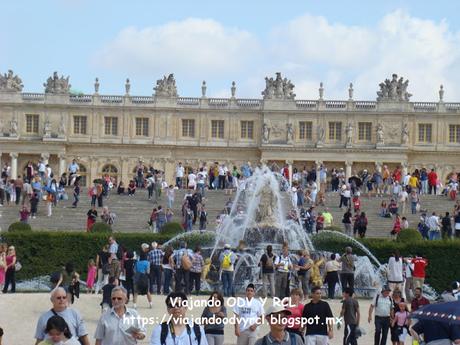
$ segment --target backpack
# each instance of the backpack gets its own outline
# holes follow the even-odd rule
[[[273,267],[274,261],[274,257],[276,256],[272,255],[271,257],[267,255],[267,259],[265,264],[265,268],[268,269],[272,269]]]
[[[161,322],[161,327],[160,344],[162,345],[166,345],[166,340],[169,330],[169,326],[167,322],[163,322],[162,324]],[[200,345],[201,341],[201,332],[200,327],[199,325],[194,323],[193,326],[193,331],[198,345]],[[187,324],[186,327],[189,338],[190,345],[192,344],[191,333],[191,329],[189,324]],[[292,344],[290,345],[294,345],[296,344]]]
[[[184,250],[183,254],[182,252],[181,263],[181,268],[185,270],[185,271],[189,271],[190,270],[192,266],[192,262],[188,254],[187,250]]]
[[[290,345],[296,345],[296,338],[295,334],[291,333],[287,333],[289,334],[290,341]],[[264,336],[262,340],[262,345],[268,345],[267,336]]]
[[[231,259],[232,253],[233,252],[228,252],[230,253],[224,254],[221,266],[222,269],[230,269],[232,265]]]

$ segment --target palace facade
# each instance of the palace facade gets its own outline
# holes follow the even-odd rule
[[[352,84],[349,90],[349,100],[324,100],[322,84],[318,100],[296,100],[292,83],[278,74],[273,78],[266,78],[266,86],[261,99],[236,98],[236,85],[231,86],[231,98],[207,98],[206,83],[202,87],[202,98],[178,97],[173,75],[158,80],[153,97],[131,96],[129,80],[125,84],[125,96],[99,95],[99,82],[96,78],[93,95],[71,94],[69,80],[55,74],[46,81],[44,93],[23,93],[21,79],[10,71],[0,77],[0,156],[2,162],[10,162],[12,177],[22,175],[27,162],[42,159],[48,162],[56,173],[63,174],[72,159],[76,159],[86,183],[106,173],[126,183],[133,176],[138,160],[164,171],[168,182],[172,182],[176,165],[180,160],[187,167],[195,168],[217,162],[239,166],[248,161],[255,165],[261,162],[275,162],[279,165],[288,164],[291,169],[324,165],[329,167],[344,168],[348,176],[363,169],[381,169],[382,165],[401,166],[406,172],[420,167],[435,168],[440,176],[444,177],[452,171],[460,169],[460,103],[444,103],[442,85],[438,102],[411,102],[405,81],[395,75],[381,84],[376,101],[354,101]]]

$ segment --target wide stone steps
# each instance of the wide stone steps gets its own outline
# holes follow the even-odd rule
[[[153,208],[159,205],[147,200],[147,190],[137,190],[136,195],[132,197],[110,194],[109,198],[104,200],[104,205],[108,206],[111,211],[116,213],[117,218],[113,227],[115,231],[131,232],[138,231],[148,231],[147,221]],[[39,205],[37,218],[29,220],[33,229],[64,230],[84,231],[86,226],[86,213],[89,209],[90,201],[84,188],[78,208],[71,208],[72,200],[72,190],[68,188],[69,200],[59,202],[57,207],[53,207],[53,213],[52,217],[46,217],[46,205],[42,200]],[[393,224],[393,219],[383,218],[378,215],[382,199],[389,201],[389,197],[381,198],[369,198],[362,196],[362,211],[366,212],[369,221],[367,237],[389,237]],[[209,229],[215,229],[215,219],[222,211],[230,196],[225,195],[223,191],[207,191],[205,203],[208,213]],[[435,211],[443,214],[447,211],[452,212],[455,203],[443,196],[421,196],[422,209],[426,209],[430,212]],[[321,206],[317,207],[317,211],[323,211],[327,206],[334,218],[334,225],[342,227],[341,221],[344,210],[338,209],[339,199],[337,193],[327,193],[326,200],[326,207]],[[0,208],[0,228],[5,231],[10,223],[18,220],[19,206],[5,206]],[[177,191],[173,208],[174,220],[181,223],[181,205],[185,191]],[[409,205],[405,215],[409,221],[410,227],[416,228],[420,215],[411,215]],[[158,203],[164,207],[166,206],[166,199],[164,195]],[[288,195],[284,194],[283,199],[287,202]]]

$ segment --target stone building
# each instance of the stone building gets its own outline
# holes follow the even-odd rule
[[[0,160],[11,164],[12,176],[21,175],[28,161],[47,160],[55,172],[64,173],[72,159],[76,159],[86,183],[106,173],[126,183],[132,176],[139,160],[165,171],[167,181],[172,183],[176,164],[180,161],[187,167],[199,167],[216,161],[239,166],[244,163],[275,162],[279,165],[289,164],[290,168],[306,166],[310,169],[323,163],[329,167],[344,168],[348,176],[363,169],[381,169],[382,165],[401,166],[406,171],[421,167],[435,168],[442,177],[460,167],[460,103],[444,103],[441,85],[438,102],[411,102],[407,90],[408,82],[394,75],[380,84],[376,101],[358,101],[353,99],[353,84],[349,89],[349,99],[342,101],[325,100],[323,84],[319,89],[319,97],[315,100],[296,100],[292,83],[277,73],[275,78],[266,78],[266,86],[261,99],[236,98],[236,85],[232,84],[230,98],[207,98],[206,83],[202,84],[202,98],[179,97],[173,74],[157,81],[152,97],[130,96],[130,81],[126,80],[124,96],[99,95],[99,80],[95,81],[93,95],[75,94],[70,91],[69,78],[59,77],[56,72],[46,81],[44,93],[24,93],[21,79],[10,71],[0,77]]]

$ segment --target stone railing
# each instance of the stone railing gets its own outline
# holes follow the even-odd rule
[[[325,108],[328,109],[346,109],[347,105],[347,102],[345,101],[329,100],[331,101],[325,101]]]
[[[40,93],[22,93],[22,99],[26,101],[40,101],[38,102],[44,101],[45,97],[45,95]]]
[[[224,108],[228,107],[229,103],[230,100],[226,98],[209,98],[208,101],[208,105],[212,107]]]
[[[432,102],[413,102],[413,106],[415,111],[428,112],[433,112],[437,111],[437,107],[438,103]]]
[[[123,98],[122,96],[108,95],[102,95],[104,96],[100,96],[100,99],[101,103],[116,104],[124,103],[123,102]]]
[[[377,105],[377,102],[373,101],[355,101],[354,104],[356,110],[360,110],[367,111],[376,109]]]
[[[312,100],[299,100],[297,101],[296,102],[296,107],[302,109],[316,109],[317,107],[317,103],[319,102]]]
[[[459,111],[460,109],[460,103],[445,103],[445,108],[450,111]]]
[[[178,97],[177,100],[177,105],[188,106],[199,106],[200,104],[200,98],[188,97]]]
[[[90,103],[93,101],[93,97],[90,95],[70,95],[69,100],[73,103]]]
[[[262,101],[258,99],[236,99],[236,103],[238,107],[243,108],[260,109],[261,105],[262,105]]]
[[[134,104],[151,104],[155,103],[155,101],[154,97],[148,96],[132,96],[131,98],[131,102]]]

